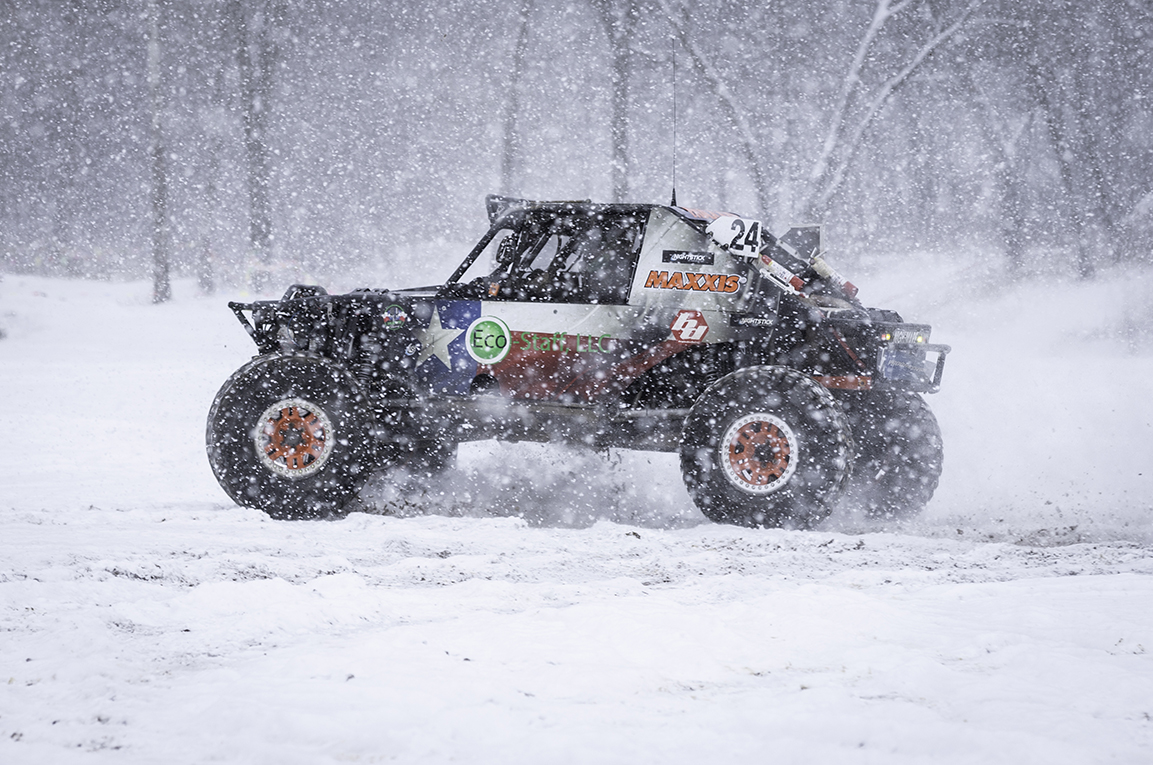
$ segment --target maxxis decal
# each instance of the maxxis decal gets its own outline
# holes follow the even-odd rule
[[[740,287],[742,276],[732,275],[673,271],[673,272],[652,270],[646,280],[644,287],[655,289],[672,289],[727,293],[735,293]]]

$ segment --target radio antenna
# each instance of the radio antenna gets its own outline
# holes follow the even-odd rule
[[[677,142],[677,99],[676,95],[677,87],[676,53],[676,43],[675,38],[671,38],[672,42],[671,51],[672,57],[672,191],[671,206],[677,206],[676,193],[676,164]]]

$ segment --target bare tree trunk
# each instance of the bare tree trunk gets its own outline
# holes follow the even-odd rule
[[[162,123],[163,98],[161,84],[159,25],[159,10],[156,0],[148,0],[147,7],[148,39],[148,82],[151,106],[151,128],[150,155],[152,174],[151,205],[152,220],[153,288],[153,303],[167,302],[171,297],[169,255],[168,196],[166,158],[163,140]]]
[[[635,0],[592,0],[593,6],[600,16],[609,42],[611,57],[610,137],[612,149],[612,200],[618,202],[625,201],[629,194],[629,124],[628,120],[629,90],[632,67],[631,39],[638,15]]]
[[[993,168],[999,189],[999,209],[998,222],[1006,250],[1006,258],[1010,276],[1015,279],[1020,276],[1024,265],[1027,223],[1024,212],[1024,179],[1018,159],[1018,145],[1022,134],[1029,124],[1029,120],[1024,121],[1017,131],[1010,131],[1007,124],[997,116],[991,100],[974,78],[969,79],[976,96],[976,100],[985,113],[986,118],[982,125],[986,140],[998,156]]]
[[[220,225],[220,158],[224,151],[224,142],[222,138],[226,93],[224,72],[222,67],[212,74],[212,94],[209,108],[204,118],[208,154],[203,197],[206,221],[202,232],[200,252],[197,267],[198,284],[202,294],[209,295],[215,292],[218,275],[216,271],[217,261],[216,256],[221,238]]]
[[[1096,235],[1091,238],[1099,251],[1093,260],[1111,262],[1115,260],[1112,234],[1117,224],[1109,203],[1111,184],[1107,181],[1103,166],[1101,145],[1109,140],[1108,120],[1101,127],[1095,126],[1096,116],[1090,113],[1090,103],[1101,103],[1093,99],[1083,67],[1079,66],[1074,72],[1072,105],[1075,112],[1078,136],[1079,158],[1085,168],[1087,193],[1084,197],[1091,220],[1088,228]],[[1088,59],[1091,54],[1086,51],[1083,58]],[[1083,66],[1089,65],[1086,60]]]
[[[504,118],[503,143],[500,186],[502,194],[512,194],[516,184],[517,162],[520,151],[520,128],[519,124],[522,90],[521,80],[524,70],[528,39],[528,22],[532,7],[532,0],[522,0],[519,11],[517,38],[513,54],[512,71],[508,91]]]
[[[1072,225],[1077,255],[1077,272],[1082,279],[1089,279],[1095,274],[1085,217],[1075,194],[1074,154],[1060,113],[1049,94],[1046,85],[1047,78],[1035,52],[1027,66],[1030,87],[1057,159],[1061,184],[1062,200]]]
[[[202,294],[209,295],[214,293],[221,275],[219,271],[219,256],[222,238],[220,189],[221,185],[221,158],[225,153],[225,126],[228,121],[229,97],[226,73],[227,64],[236,50],[234,34],[229,28],[234,18],[227,6],[215,11],[208,22],[213,48],[219,58],[218,65],[209,69],[210,93],[207,107],[201,113],[201,122],[205,136],[205,146],[207,150],[203,199],[204,217],[197,268],[198,285]]]
[[[268,267],[271,261],[273,236],[270,194],[271,168],[269,138],[269,121],[271,110],[274,69],[279,53],[275,38],[275,26],[280,22],[283,10],[279,0],[266,0],[256,3],[256,10],[249,19],[240,0],[235,1],[233,8],[235,22],[239,31],[238,64],[244,108],[243,119],[247,165],[249,208],[249,239],[250,255],[256,266],[252,278],[252,289],[257,292],[263,291],[269,276]]]

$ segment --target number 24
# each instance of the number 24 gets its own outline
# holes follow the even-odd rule
[[[736,218],[731,222],[731,227],[734,233],[728,247],[731,250],[739,252],[749,252],[753,254],[759,252],[761,244],[761,225],[759,221]]]

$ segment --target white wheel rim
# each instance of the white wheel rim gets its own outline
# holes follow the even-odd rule
[[[329,418],[321,408],[303,399],[293,398],[276,402],[264,412],[253,431],[254,444],[261,463],[272,472],[291,479],[304,478],[317,472],[329,458],[334,447],[336,435]]]
[[[737,419],[726,430],[718,446],[720,464],[724,475],[731,485],[750,495],[766,495],[779,489],[787,483],[795,471],[799,456],[799,444],[793,431],[779,416],[765,412],[755,412]]]

